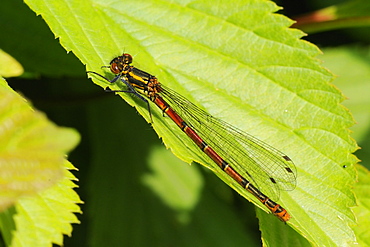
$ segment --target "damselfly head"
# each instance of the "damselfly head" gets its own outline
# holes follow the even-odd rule
[[[125,53],[121,56],[119,56],[113,59],[110,63],[110,70],[115,74],[123,73],[127,71],[129,67],[129,64],[131,64],[133,60],[132,56],[129,54]]]

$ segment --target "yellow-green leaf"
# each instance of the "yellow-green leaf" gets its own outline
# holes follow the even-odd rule
[[[63,234],[71,234],[72,229],[70,224],[78,222],[72,212],[79,212],[79,208],[75,203],[81,203],[76,193],[72,190],[75,186],[71,180],[76,179],[66,169],[73,169],[72,165],[66,163],[66,154],[79,142],[79,136],[75,130],[58,127],[47,119],[44,114],[33,109],[29,103],[6,84],[5,80],[0,80],[0,87],[0,206],[2,213],[0,217],[0,226],[4,240],[10,246],[49,246],[53,242],[62,245]],[[7,210],[12,204],[16,207]]]
[[[24,71],[22,65],[7,53],[0,49],[0,76],[7,77],[20,76]]]
[[[63,174],[63,166],[66,152],[70,151],[77,143],[79,138],[76,132],[70,129],[63,128],[59,128],[47,120],[44,114],[33,110],[29,104],[19,95],[8,86],[4,80],[0,81],[0,137],[1,141],[0,146],[0,209],[1,211],[13,204],[22,196],[34,194],[54,185],[57,181],[61,179]]]

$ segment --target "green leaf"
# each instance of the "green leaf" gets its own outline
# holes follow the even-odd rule
[[[319,57],[324,61],[324,63],[337,77],[334,83],[338,88],[344,92],[348,100],[344,101],[343,104],[350,109],[356,120],[357,124],[350,128],[353,132],[352,136],[360,143],[364,141],[368,137],[367,133],[370,126],[370,113],[367,108],[370,107],[370,99],[367,92],[370,92],[370,87],[369,80],[370,76],[369,55],[369,50],[365,48],[355,47],[340,47],[338,48],[328,48],[324,49],[324,54]]]
[[[4,77],[9,77],[18,76],[22,74],[24,70],[23,69],[21,65],[12,57],[8,54],[2,50],[0,48],[0,75]]]
[[[77,186],[71,181],[77,179],[67,170],[75,169],[70,163],[66,162],[65,166],[64,177],[57,185],[52,187],[47,190],[40,193],[36,196],[21,199],[16,206],[17,213],[15,216],[15,221],[17,228],[12,241],[12,246],[50,246],[51,243],[55,243],[61,246],[63,245],[63,234],[71,236],[72,230],[71,223],[80,223],[74,213],[81,213],[80,209],[77,203],[82,203],[77,194],[73,189]]]
[[[0,145],[1,182],[2,186],[0,200],[0,210],[3,210],[25,195],[30,195],[50,187],[62,178],[63,166],[65,153],[77,144],[78,140],[78,136],[74,131],[64,128],[58,128],[53,124],[48,121],[42,113],[36,112],[16,93],[2,80],[0,86],[0,107],[1,111],[0,118],[1,139],[3,140]]]
[[[369,81],[370,77],[369,52],[369,47],[352,46],[346,47],[328,48],[324,50],[324,54],[320,57],[325,63],[338,77],[335,81],[335,85],[342,90],[348,98],[344,103],[351,111],[358,123],[351,128],[353,137],[357,140],[362,148],[356,152],[361,160],[362,165],[368,167],[366,168],[359,165],[356,166],[358,173],[358,183],[355,183],[354,190],[357,200],[358,207],[353,208],[357,221],[357,225],[353,227],[358,241],[361,246],[368,246],[370,243],[370,237],[367,230],[369,216],[368,189],[370,174],[368,170],[370,162],[370,157],[368,149],[369,138],[368,131],[370,127],[370,114],[368,110],[370,106],[370,101],[368,94],[370,88]]]
[[[358,161],[351,153],[358,147],[349,136],[348,129],[354,122],[347,110],[339,105],[345,97],[329,83],[334,77],[314,59],[319,52],[315,46],[299,39],[304,33],[287,27],[294,22],[280,15],[272,14],[279,9],[275,4],[265,1],[152,1],[148,0],[114,2],[98,1],[80,1],[76,2],[62,1],[45,3],[39,0],[30,0],[26,3],[46,21],[65,49],[74,53],[91,70],[112,78],[111,72],[99,69],[103,65],[107,65],[110,60],[124,51],[134,55],[136,66],[157,76],[162,83],[173,89],[213,115],[230,123],[286,153],[297,165],[297,188],[291,192],[282,192],[279,202],[293,217],[288,223],[312,243],[319,245],[339,245],[355,241],[353,232],[348,225],[354,223],[354,217],[349,207],[356,203],[350,188],[354,184],[355,174],[353,165]],[[176,156],[189,163],[195,161],[213,170],[218,176],[239,193],[262,209],[268,211],[264,206],[221,171],[167,118],[163,118],[161,110],[153,109],[154,129]],[[132,105],[148,120],[147,104],[123,93],[119,95]],[[108,83],[95,77],[94,82],[104,88]],[[118,84],[111,88],[122,89],[122,84]],[[264,239],[267,243],[273,239]]]
[[[358,237],[358,241],[361,246],[368,246],[370,242],[370,235],[368,229],[369,222],[370,216],[370,203],[368,194],[370,187],[370,172],[364,167],[357,165],[358,173],[358,182],[355,187],[354,190],[358,199],[358,203],[359,207],[353,208],[357,218],[357,226],[353,228],[355,232]]]
[[[5,241],[13,246],[48,246],[52,242],[62,244],[62,234],[71,234],[70,224],[77,221],[72,212],[79,212],[79,208],[74,204],[80,202],[77,195],[72,189],[75,185],[71,182],[74,178],[69,172],[65,171],[64,166],[73,169],[73,165],[65,164],[65,155],[79,142],[79,136],[75,131],[65,128],[60,128],[49,122],[43,114],[34,110],[23,98],[16,93],[2,80],[0,84],[0,128],[1,132],[0,157],[0,180],[1,184],[0,195],[0,206],[2,212],[11,205],[15,205],[16,213],[10,211],[4,212],[1,218],[1,228]]]
[[[262,241],[264,245],[268,247],[269,243],[277,243],[276,246],[300,246],[302,247],[307,246],[312,246],[306,238],[300,237],[299,233],[290,228],[286,225],[282,226],[280,222],[276,220],[272,219],[271,215],[267,215],[259,209],[257,211],[257,215],[260,221],[260,228],[262,232]]]

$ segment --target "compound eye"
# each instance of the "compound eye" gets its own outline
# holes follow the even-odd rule
[[[124,59],[124,63],[128,64],[132,63],[133,59],[131,55],[127,53],[124,53],[123,55]]]
[[[117,63],[112,63],[110,67],[110,70],[115,74],[119,74],[121,71]]]

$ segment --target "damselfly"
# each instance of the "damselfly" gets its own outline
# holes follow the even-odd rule
[[[133,60],[130,54],[125,53],[115,58],[110,62],[110,66],[102,66],[109,68],[116,76],[111,80],[93,71],[87,72],[97,75],[110,83],[120,80],[127,86],[126,90],[111,90],[107,87],[105,91],[131,93],[147,103],[150,116],[151,112],[148,99],[153,102],[176,123],[176,124],[204,153],[216,163],[219,168],[227,174],[237,183],[253,195],[275,215],[284,222],[288,221],[291,217],[285,209],[274,201],[279,198],[280,190],[291,190],[295,188],[296,182],[296,169],[291,159],[286,155],[271,146],[223,121],[212,116],[192,103],[182,96],[161,84],[156,77],[131,65]]]

